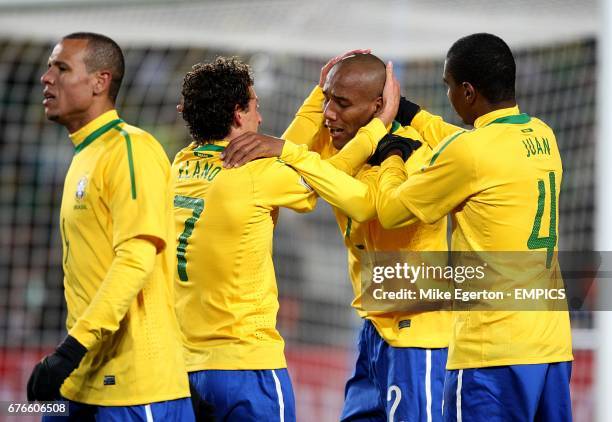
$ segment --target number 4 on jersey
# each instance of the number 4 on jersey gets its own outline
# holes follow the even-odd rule
[[[538,189],[539,193],[538,198],[537,210],[531,234],[527,242],[527,246],[530,250],[547,248],[547,253],[546,268],[550,268],[555,245],[557,241],[556,226],[556,218],[557,200],[556,195],[555,172],[549,172],[550,200],[550,216],[549,233],[547,237],[539,237],[541,222],[544,212],[544,208],[546,195],[545,182],[542,180],[538,180]]]
[[[175,207],[183,208],[192,210],[192,215],[184,222],[184,231],[179,235],[177,250],[177,268],[180,281],[188,281],[186,254],[186,249],[188,244],[188,240],[192,233],[196,223],[204,209],[204,201],[203,199],[184,196],[179,195],[175,195],[174,202]]]

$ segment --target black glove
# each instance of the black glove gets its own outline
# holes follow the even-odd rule
[[[190,382],[189,384],[190,388],[191,400],[196,422],[215,422],[216,418],[214,413],[215,410],[213,405],[202,398],[196,389],[194,385]]]
[[[27,397],[28,401],[49,401],[61,399],[60,392],[60,388],[65,380],[79,365],[88,350],[73,337],[68,335],[64,341],[58,346],[55,352],[47,356],[35,366],[29,379],[27,386]]]
[[[395,150],[401,151],[402,157],[405,162],[413,152],[421,146],[422,142],[392,134],[386,134],[378,144],[374,153],[368,161],[368,164],[375,166],[376,165],[380,165],[387,157],[390,151]]]
[[[397,115],[396,113],[395,120],[397,121],[403,126],[409,126],[415,116],[420,110],[420,106],[408,100],[404,97],[400,97],[400,100]]]

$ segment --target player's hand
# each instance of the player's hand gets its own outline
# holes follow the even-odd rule
[[[383,92],[383,106],[376,117],[380,118],[386,126],[390,126],[398,111],[400,96],[400,86],[398,81],[393,74],[393,66],[392,62],[388,62],[386,69],[386,80]]]
[[[228,145],[222,153],[221,157],[224,163],[225,168],[239,167],[255,159],[259,158],[276,157],[280,156],[285,142],[283,139],[278,138],[254,132],[247,132],[230,141]]]
[[[331,59],[321,68],[319,86],[323,89],[328,73],[332,69],[334,65],[346,57],[358,54],[368,54],[372,51],[369,49],[357,49],[346,52],[342,55],[336,56]]]
[[[415,116],[420,110],[420,106],[408,100],[402,96],[400,99],[399,104],[398,111],[394,119],[399,122],[403,126],[409,126]]]
[[[51,401],[61,399],[60,388],[64,381],[79,365],[88,350],[73,337],[68,335],[62,344],[57,348],[55,352],[47,356],[35,366],[29,379],[27,386],[27,397],[28,401]]]
[[[378,144],[376,150],[372,156],[368,161],[369,164],[373,165],[379,165],[387,158],[392,155],[400,155],[405,162],[410,157],[412,153],[422,145],[420,141],[414,140],[410,138],[407,138],[392,134],[386,134]]]

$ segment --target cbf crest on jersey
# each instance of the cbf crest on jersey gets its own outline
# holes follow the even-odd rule
[[[82,201],[84,198],[86,194],[86,189],[88,181],[87,177],[83,175],[79,180],[77,184],[76,192],[75,193],[75,197],[77,201]]]

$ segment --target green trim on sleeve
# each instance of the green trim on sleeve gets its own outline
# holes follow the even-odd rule
[[[391,128],[390,133],[394,133],[395,132],[402,127],[400,123],[398,121],[394,120],[393,120]]]
[[[348,239],[350,239],[352,224],[352,218],[348,217],[346,230],[345,233],[345,237]]]
[[[79,145],[75,146],[75,154],[77,154],[109,130],[124,122],[122,119],[116,119],[109,122],[97,129],[85,138]]]
[[[131,139],[128,133],[123,129],[119,127],[115,127],[116,130],[119,131],[126,141],[126,145],[127,151],[131,185],[131,193],[132,199],[136,199],[137,196],[136,191],[136,185],[134,168],[132,147]]]
[[[451,136],[446,142],[434,155],[431,159],[429,165],[430,166],[432,166],[439,156],[448,146],[451,142],[452,142],[462,134],[466,132],[465,130],[462,130]]]

